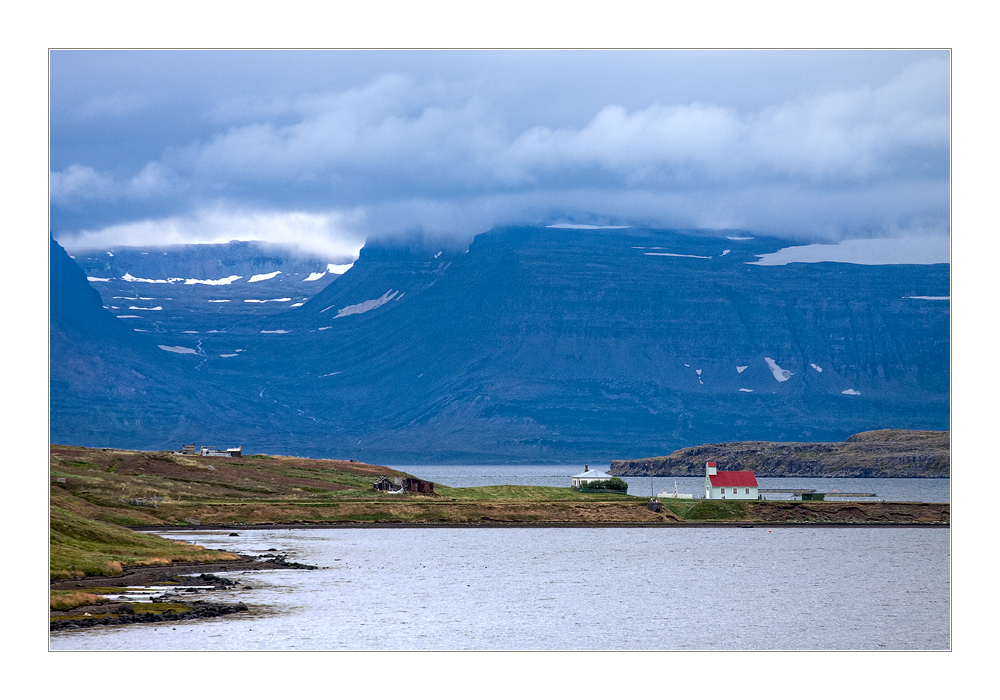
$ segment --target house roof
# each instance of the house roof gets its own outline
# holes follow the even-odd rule
[[[594,470],[590,470],[572,476],[571,478],[580,478],[599,479],[603,480],[612,478],[611,476],[603,472]]]
[[[709,476],[710,482],[713,487],[757,487],[758,485],[753,471],[725,471]]]

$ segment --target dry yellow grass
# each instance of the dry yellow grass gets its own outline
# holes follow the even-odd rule
[[[172,563],[173,560],[171,558],[163,557],[152,557],[146,559],[140,560],[135,562],[135,565],[164,565]]]
[[[55,610],[66,610],[85,605],[103,602],[106,599],[99,595],[84,592],[72,591],[50,591],[50,609]]]

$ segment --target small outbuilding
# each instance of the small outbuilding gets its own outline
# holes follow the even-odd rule
[[[392,493],[400,493],[405,491],[417,493],[434,494],[434,486],[433,482],[412,477],[394,477],[391,481],[388,477],[383,476],[373,483],[373,487],[377,490]]]
[[[718,472],[716,463],[709,461],[706,465],[706,475],[704,485],[706,499],[725,500],[759,500],[758,485],[753,471],[744,471]]]

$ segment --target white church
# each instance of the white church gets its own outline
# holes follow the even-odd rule
[[[718,472],[716,462],[708,461],[706,465],[706,475],[704,483],[705,494],[704,499],[718,499],[759,500],[758,485],[753,471]]]

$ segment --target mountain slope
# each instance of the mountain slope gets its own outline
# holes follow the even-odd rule
[[[57,443],[130,447],[151,444],[180,444],[202,436],[205,425],[236,421],[240,411],[223,393],[205,384],[194,364],[158,347],[154,338],[136,333],[102,307],[98,293],[87,283],[86,276],[54,239],[50,244],[50,440]]]

